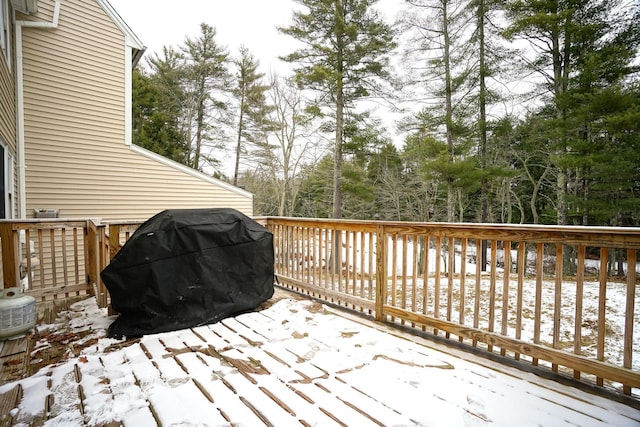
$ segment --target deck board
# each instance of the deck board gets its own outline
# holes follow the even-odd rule
[[[27,356],[29,345],[28,336],[24,335],[16,338],[0,341],[0,383],[4,383],[16,380],[24,377],[25,368],[28,361]]]

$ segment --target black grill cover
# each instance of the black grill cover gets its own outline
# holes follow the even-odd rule
[[[141,225],[100,274],[110,294],[112,306],[120,315],[109,327],[109,337],[135,337],[151,333],[164,332],[216,322],[231,315],[256,307],[273,296],[274,269],[273,236],[268,230],[250,218],[233,209],[179,209],[162,211]]]

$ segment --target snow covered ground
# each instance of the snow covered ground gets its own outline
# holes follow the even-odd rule
[[[414,246],[414,240],[388,237],[387,271],[390,275],[394,267],[398,275],[395,281],[395,300],[387,303],[434,317],[458,321],[462,309],[465,326],[474,325],[474,316],[478,316],[480,330],[489,330],[490,311],[493,310],[494,331],[502,331],[502,302],[504,297],[505,251],[498,248],[495,255],[497,261],[494,306],[490,304],[491,293],[490,270],[481,275],[479,312],[475,312],[476,248],[470,241],[463,258],[461,244],[455,244],[454,272],[458,273],[465,269],[465,307],[460,307],[461,280],[459,274],[454,274],[451,291],[453,298],[450,308],[447,298],[448,286],[446,274],[450,270],[448,248],[443,246],[439,254],[432,245],[428,251],[426,271],[430,272],[426,286],[422,276],[423,270],[413,258],[422,250]],[[577,328],[580,332],[580,355],[596,359],[601,291],[598,279],[600,260],[585,259],[585,279],[582,285],[583,298],[580,302],[581,324],[576,328],[576,318],[578,285],[574,277],[563,277],[560,299],[560,322],[556,325],[554,317],[556,301],[555,264],[555,249],[543,255],[543,264],[546,270],[542,282],[539,321],[540,332],[539,341],[535,340],[536,302],[537,283],[535,275],[536,249],[527,250],[527,274],[523,276],[521,308],[518,312],[518,278],[516,272],[517,249],[511,249],[510,256],[512,267],[508,290],[507,330],[505,336],[529,342],[539,342],[552,346],[555,326],[558,327],[559,347],[573,353]],[[605,298],[604,361],[623,367],[628,285],[623,280],[610,278],[607,284]],[[362,283],[352,277],[366,276],[364,296],[375,300],[375,264],[369,264],[369,260],[375,259],[375,239],[370,245],[368,233],[362,239],[343,233],[341,239],[344,243],[341,256],[351,268],[351,279],[357,288]],[[632,368],[640,371],[640,291],[635,291],[632,342],[633,349]],[[302,255],[308,260],[301,263],[292,263],[291,268],[305,271],[311,254],[320,254],[324,258],[315,261],[315,267],[325,266],[328,256],[327,249],[332,247],[321,235]],[[436,304],[435,272],[437,263],[441,276],[439,282],[439,299]],[[343,276],[342,289],[352,286]],[[422,308],[424,292],[427,294],[426,308]],[[490,261],[493,255],[489,246],[487,256]],[[636,270],[640,275],[640,263],[636,263]],[[414,268],[418,269],[414,282]],[[403,292],[406,306],[402,304]],[[393,286],[391,278],[388,286]],[[625,272],[629,268],[624,264]]]
[[[139,340],[124,342],[105,338],[105,329],[112,320],[92,299],[79,302],[60,316],[60,324],[46,327],[54,333],[68,322],[74,331],[92,331],[75,344],[75,348],[86,347],[57,365],[44,368],[32,377],[2,386],[0,394],[20,385],[24,396],[13,410],[14,425],[25,426],[37,424],[51,426],[99,425],[117,421],[127,426],[333,426],[485,426],[555,426],[565,424],[577,426],[640,426],[640,412],[628,406],[474,356],[434,344],[329,308],[316,302],[291,298],[286,294],[268,308],[196,328],[146,336]]]

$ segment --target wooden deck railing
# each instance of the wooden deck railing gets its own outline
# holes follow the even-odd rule
[[[266,217],[257,219],[274,233],[275,272],[280,285],[345,307],[380,321],[402,326],[421,334],[431,334],[514,360],[573,377],[584,382],[636,397],[640,385],[640,300],[637,252],[640,248],[640,228],[574,227],[428,223],[374,222]],[[25,285],[30,293],[42,301],[83,294],[94,295],[102,308],[109,304],[108,293],[98,274],[141,222],[133,221],[95,225],[92,220],[55,220],[0,221],[4,287]],[[482,263],[483,245],[486,249],[487,259]]]
[[[101,252],[100,241],[104,240],[104,228],[95,225],[90,219],[39,219],[18,221],[0,221],[0,236],[2,248],[2,265],[3,287],[24,287],[27,293],[35,297],[37,301],[44,301],[92,294],[96,294],[100,268],[104,265],[105,258],[100,256]]]
[[[631,395],[633,388],[640,388],[640,317],[636,314],[640,305],[637,252],[640,248],[640,228],[617,228],[345,221],[270,217],[259,219],[274,233],[277,280],[281,285],[358,311],[379,321],[402,325],[417,332],[429,333],[559,373],[568,374],[579,380]],[[482,245],[487,246],[485,268],[482,264]]]

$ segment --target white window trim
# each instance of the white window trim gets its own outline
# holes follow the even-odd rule
[[[6,220],[14,218],[15,206],[15,192],[14,183],[15,185],[14,175],[15,171],[14,166],[14,157],[10,152],[8,147],[0,138],[0,145],[3,149],[4,155],[0,161],[2,161],[4,166],[4,176],[0,177],[4,183],[5,192],[2,203],[4,203]]]

